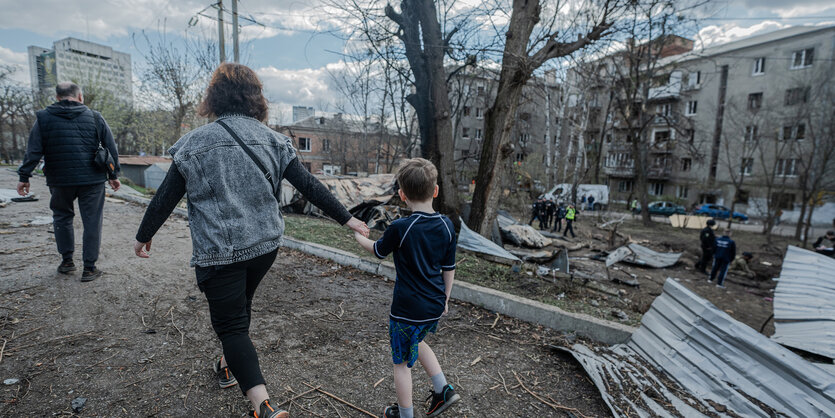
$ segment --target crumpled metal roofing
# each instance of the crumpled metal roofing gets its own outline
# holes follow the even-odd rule
[[[608,267],[620,261],[624,261],[633,264],[657,268],[662,268],[669,267],[677,263],[682,253],[663,253],[652,250],[644,246],[635,243],[631,243],[626,246],[618,248],[607,256],[606,265]]]
[[[775,332],[771,339],[781,344],[831,358],[835,358],[835,259],[818,253],[789,245],[784,259],[779,281],[775,291],[773,306],[774,308]]]
[[[463,249],[497,258],[497,261],[508,263],[517,263],[522,261],[519,258],[493,242],[468,228],[465,222],[461,219],[461,228],[458,236],[457,247]]]
[[[615,416],[745,416],[766,417],[782,414],[799,417],[835,416],[835,376],[732,318],[673,279],[667,279],[662,293],[643,317],[641,326],[626,343],[607,348],[590,348],[577,344],[571,352],[581,363],[600,391]]]

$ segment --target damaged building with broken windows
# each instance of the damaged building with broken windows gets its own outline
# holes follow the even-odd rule
[[[609,184],[611,200],[623,202],[639,196],[632,140],[640,134],[641,152],[645,152],[643,171],[650,200],[676,201],[690,208],[702,203],[713,203],[730,207],[754,217],[778,216],[784,221],[796,222],[805,208],[804,202],[815,201],[813,224],[830,223],[835,216],[835,155],[833,143],[833,127],[835,26],[798,26],[696,50],[692,40],[674,36],[666,36],[653,61],[643,65],[654,66],[654,72],[642,98],[628,104],[618,86],[618,67],[628,64],[628,58],[618,53],[572,68],[567,75],[564,117],[566,121],[559,143],[556,171],[568,182]],[[639,108],[647,116],[637,123],[625,120],[624,106]],[[810,196],[810,184],[816,181],[818,189]]]

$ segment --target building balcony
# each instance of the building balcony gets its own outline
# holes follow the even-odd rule
[[[669,141],[658,142],[651,144],[649,148],[650,153],[657,154],[670,154],[674,152],[675,148],[674,141]]]
[[[618,177],[629,178],[635,176],[635,170],[633,166],[604,166],[603,170],[606,175],[613,177]]]
[[[666,179],[670,177],[672,170],[668,167],[656,166],[652,166],[647,169],[647,178],[652,179]]]
[[[682,89],[682,75],[680,71],[675,71],[670,74],[669,79],[666,84],[659,86],[650,88],[648,94],[648,101],[677,100],[680,98]]]

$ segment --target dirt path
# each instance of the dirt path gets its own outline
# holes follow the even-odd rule
[[[151,260],[140,260],[132,255],[133,236],[145,208],[110,201],[106,203],[102,254],[98,266],[107,273],[94,283],[79,283],[79,274],[67,276],[54,273],[59,261],[50,225],[22,226],[38,216],[50,216],[47,191],[42,178],[34,178],[32,190],[42,198],[39,202],[13,204],[0,209],[0,343],[0,380],[19,379],[18,383],[0,386],[0,417],[72,415],[71,402],[76,397],[88,398],[79,416],[245,416],[247,404],[236,389],[221,390],[216,386],[209,366],[220,350],[209,323],[207,306],[187,262],[191,250],[187,221],[172,217],[155,238]],[[308,383],[376,414],[394,398],[386,327],[392,282],[295,252],[282,250],[255,299],[252,337],[260,351],[262,365],[274,400],[282,401],[309,390]],[[563,338],[554,331],[507,319],[466,304],[455,304],[437,334],[430,337],[448,377],[465,399],[445,416],[563,416],[568,414],[543,404],[519,386],[516,375],[526,387],[550,403],[561,405],[588,416],[607,416],[608,410],[578,364],[548,348],[548,344],[559,344]],[[294,400],[289,406],[293,416],[356,417],[365,415],[317,391]],[[423,370],[415,370],[416,402],[430,387]],[[15,188],[16,175],[4,169],[0,173],[0,188]],[[75,263],[80,264],[81,251],[79,238]],[[77,238],[82,233],[77,219]]]

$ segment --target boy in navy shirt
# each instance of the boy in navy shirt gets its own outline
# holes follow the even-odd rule
[[[412,216],[394,221],[384,233],[382,238],[375,242],[359,234],[354,235],[361,246],[381,259],[392,252],[396,270],[396,280],[390,314],[389,327],[392,359],[394,363],[394,380],[398,403],[384,409],[384,417],[413,418],[411,368],[417,359],[431,378],[434,387],[426,416],[435,417],[461,398],[446,380],[433,350],[423,341],[427,334],[436,330],[438,319],[447,313],[450,293],[454,279],[456,239],[454,227],[450,219],[432,210],[432,201],[438,194],[437,171],[433,163],[421,158],[405,160],[399,168],[397,176],[400,197],[413,212]]]

